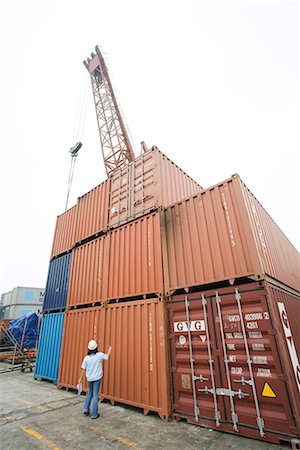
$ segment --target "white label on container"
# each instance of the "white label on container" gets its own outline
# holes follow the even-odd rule
[[[267,357],[265,356],[259,356],[255,355],[254,357],[253,355],[253,363],[256,364],[268,364]]]
[[[240,316],[238,315],[226,315],[224,318],[225,321],[234,322],[240,322]]]
[[[198,320],[196,321],[190,321],[189,323],[184,321],[180,322],[174,322],[174,332],[187,332],[188,330],[193,331],[205,331],[205,321],[203,320]]]
[[[152,324],[152,317],[150,312],[149,317],[149,353],[150,371],[153,371],[153,341]]]
[[[250,330],[254,329],[258,329],[259,328],[257,322],[247,322],[246,325],[247,329],[252,329]]]
[[[282,324],[284,331],[288,349],[293,368],[294,373],[299,392],[300,392],[300,363],[299,363],[294,343],[291,329],[289,323],[284,303],[280,302],[278,302],[278,307],[281,319]]]
[[[222,193],[222,197],[223,205],[224,210],[227,224],[231,246],[233,247],[236,245],[232,227],[230,215],[228,209],[228,207],[224,193]]]
[[[235,344],[227,344],[227,349],[230,350],[236,350]]]
[[[254,220],[256,225],[257,230],[259,239],[260,240],[263,251],[266,252],[266,244],[265,239],[263,234],[263,230],[261,225],[258,213],[256,207],[254,197],[249,192],[249,198],[253,215]]]
[[[243,334],[240,332],[237,332],[233,333],[234,340],[235,339],[243,339]]]
[[[242,375],[243,371],[243,368],[241,367],[231,367],[231,374],[234,375]]]
[[[269,369],[262,368],[258,368],[257,371],[257,377],[263,377],[270,378],[272,377],[271,370]]]
[[[250,321],[263,320],[263,314],[260,312],[255,312],[251,313],[245,314],[245,320]]]
[[[260,331],[249,331],[248,335],[250,336],[248,337],[253,339],[254,338],[256,339],[263,338],[262,332]]]
[[[264,351],[265,349],[265,348],[264,344],[260,343],[253,343],[252,345],[252,349],[255,351]]]
[[[237,360],[237,359],[236,355],[229,355],[229,362],[236,362]]]

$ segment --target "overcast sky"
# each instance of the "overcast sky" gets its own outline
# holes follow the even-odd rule
[[[77,159],[69,206],[74,205],[78,197],[105,180],[105,175],[89,76],[82,62],[98,43],[103,49],[118,98],[132,137],[138,152],[140,140],[145,140],[148,146],[156,145],[171,159],[203,186],[208,187],[238,173],[297,249],[300,249],[299,127],[300,110],[299,57],[299,1],[260,1],[164,0],[156,1],[0,0],[0,78],[1,158],[0,172],[1,204],[0,237],[1,241],[0,270],[0,294],[18,286],[45,287],[56,217],[64,211],[70,162],[69,148],[79,139],[84,143]]]

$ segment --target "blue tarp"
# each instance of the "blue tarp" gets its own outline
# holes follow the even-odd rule
[[[30,312],[18,319],[12,320],[9,325],[8,328],[11,333],[20,345],[22,344],[23,349],[35,348],[38,336],[39,336],[39,318],[36,313]],[[24,337],[22,343],[22,338],[24,329],[25,327],[25,332]]]

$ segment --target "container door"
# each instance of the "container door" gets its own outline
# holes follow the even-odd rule
[[[220,424],[220,418],[225,416],[224,402],[220,401],[217,396],[216,389],[219,384],[219,371],[213,356],[216,352],[215,348],[213,318],[211,308],[208,309],[207,301],[204,296],[190,301],[188,295],[181,301],[175,302],[169,305],[169,312],[171,332],[171,352],[173,377],[174,409],[178,416],[187,416],[192,422],[207,423],[213,422],[217,428]]]
[[[251,437],[264,438],[268,432],[277,433],[283,436],[294,436],[295,431],[288,393],[275,339],[275,334],[269,312],[264,289],[248,290],[228,289],[222,291],[204,294],[193,294],[183,297],[170,305],[170,325],[172,329],[171,349],[173,370],[174,414],[200,424],[243,434]],[[276,441],[275,437],[268,435],[269,439]]]
[[[275,338],[275,334],[264,290],[240,290],[236,289],[231,293],[222,294],[218,292],[210,299],[216,318],[215,323],[216,345],[220,354],[219,359],[221,389],[217,394],[223,396],[228,420],[232,422],[233,429],[237,431],[246,426],[255,429],[260,437],[264,437],[268,431],[292,435],[294,427],[294,421],[291,411],[288,392]]]

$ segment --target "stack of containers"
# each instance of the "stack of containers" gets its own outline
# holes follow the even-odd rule
[[[100,344],[100,350],[104,352],[109,344],[114,348],[109,363],[105,365],[102,398],[141,407],[145,412],[156,411],[164,420],[171,414],[176,419],[184,418],[193,423],[274,442],[291,441],[299,435],[299,339],[297,320],[300,302],[300,255],[237,175],[206,190],[200,187],[158,150],[154,148],[78,200],[77,205],[59,218],[53,246],[60,249],[60,256],[54,255],[50,264],[70,254],[70,272],[58,381],[58,387],[75,388],[88,341],[95,338]]]
[[[202,191],[201,187],[156,148],[153,148],[78,200],[77,205],[58,218],[54,239],[50,268],[69,257],[68,277],[63,280],[68,292],[64,319],[62,347],[58,379],[58,387],[76,388],[81,362],[86,353],[87,343],[91,338],[99,341],[99,350],[105,351],[109,343],[114,349],[105,370],[102,398],[107,398],[112,402],[117,401],[141,407],[145,412],[156,411],[163,419],[170,415],[168,365],[167,361],[168,347],[166,328],[166,305],[163,299],[163,284],[160,209]],[[57,288],[54,282],[54,295],[44,307],[48,314],[52,314],[57,306],[55,294]],[[85,383],[83,389],[88,390]]]
[[[193,423],[278,443],[286,441],[291,442],[299,437],[300,421],[300,377],[299,352],[300,348],[299,331],[300,303],[300,255],[236,174],[230,179],[203,191],[197,195],[173,205],[165,211],[163,241],[163,259],[165,290],[168,297],[168,308],[173,396],[173,417],[186,419]]]
[[[50,262],[45,292],[43,307],[43,316],[36,362],[34,375],[36,379],[40,380],[45,379],[57,384],[58,371],[62,338],[63,329],[68,289],[69,276],[71,257],[71,252],[65,252],[61,255],[55,255],[54,259]],[[68,213],[65,213],[64,217],[57,221],[60,223],[67,218]],[[59,247],[64,249],[64,246]]]

